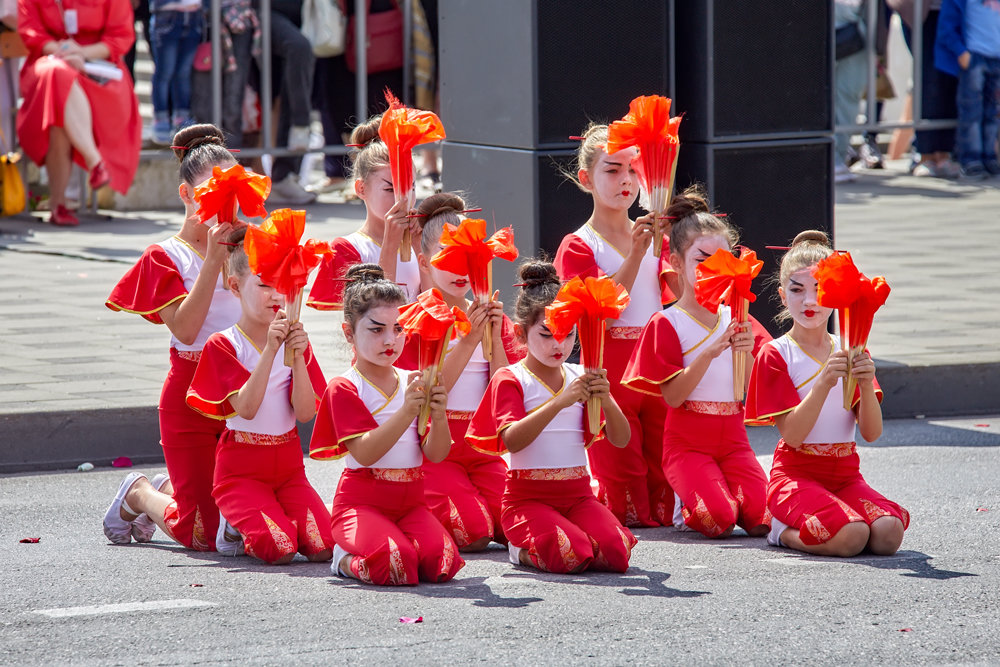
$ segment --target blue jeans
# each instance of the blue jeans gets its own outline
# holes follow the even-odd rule
[[[968,69],[960,73],[957,93],[958,123],[956,134],[956,145],[959,162],[963,168],[982,166],[985,162],[997,160],[996,145],[1000,123],[997,118],[1000,89],[1000,59],[972,53]]]
[[[152,53],[155,67],[152,79],[152,101],[155,113],[165,113],[182,111],[188,113],[191,107],[191,75],[195,52],[202,39],[204,20],[202,10],[188,12],[162,11],[153,14],[150,25]]]

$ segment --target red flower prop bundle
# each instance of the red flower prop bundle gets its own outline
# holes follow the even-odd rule
[[[225,169],[218,166],[213,167],[211,179],[195,188],[194,200],[199,204],[197,214],[202,223],[216,216],[219,223],[235,222],[238,208],[248,217],[264,217],[268,215],[263,205],[270,192],[271,182],[269,177],[245,170],[241,165],[235,164]]]
[[[725,249],[720,249],[696,267],[695,297],[699,304],[711,311],[717,311],[721,303],[730,306],[732,320],[739,323],[746,323],[749,318],[749,304],[756,300],[756,296],[751,290],[752,281],[761,271],[764,262],[757,259],[755,252],[743,247],[738,258]],[[734,397],[741,402],[745,397],[748,357],[748,353],[733,353],[733,369]]]
[[[420,294],[415,302],[399,308],[398,321],[408,339],[417,336],[419,354],[418,365],[426,390],[427,397],[418,417],[418,432],[421,437],[426,433],[430,410],[429,399],[429,391],[437,382],[448,346],[448,342],[456,336],[459,331],[466,335],[472,328],[465,313],[458,308],[449,308],[438,290],[432,289]]]
[[[664,215],[671,201],[675,179],[680,142],[678,136],[680,117],[670,118],[671,99],[654,95],[637,97],[631,101],[628,115],[610,124],[605,149],[609,155],[633,146],[637,147],[639,152],[634,164],[642,186],[649,200],[643,204],[649,212]],[[653,254],[660,256],[663,243],[663,234],[658,225],[654,225]]]
[[[300,317],[303,289],[307,283],[309,274],[320,262],[320,255],[333,252],[328,244],[310,239],[303,244],[299,244],[304,230],[306,212],[281,209],[273,212],[261,227],[248,226],[244,242],[244,249],[247,254],[251,273],[260,276],[261,280],[284,296],[286,313],[291,323],[297,322]],[[287,366],[291,366],[294,360],[294,352],[286,347],[284,361]]]
[[[518,251],[514,243],[513,230],[509,227],[501,229],[487,239],[486,234],[486,221],[482,219],[467,219],[462,221],[458,227],[447,223],[442,232],[440,242],[443,248],[431,258],[431,264],[441,270],[468,277],[475,300],[481,304],[488,304],[492,299],[492,259],[497,258],[513,261],[518,257]],[[483,337],[484,356],[490,361],[492,354],[492,326],[487,322]]]
[[[382,115],[379,130],[379,136],[388,148],[391,177],[396,202],[407,199],[414,183],[412,154],[412,150],[415,146],[445,139],[445,131],[439,117],[432,112],[405,107],[387,88],[385,96],[390,108]],[[411,241],[409,231],[405,231],[400,247],[400,260],[409,262],[411,255]]]
[[[588,372],[601,372],[604,366],[603,358],[605,322],[609,319],[617,319],[628,305],[630,297],[624,287],[607,276],[581,278],[577,276],[563,285],[552,304],[546,307],[545,324],[557,341],[562,341],[572,332],[574,325],[578,328],[582,363]],[[600,429],[600,398],[590,398],[587,402],[588,423],[592,434],[597,434]]]
[[[820,306],[837,309],[841,347],[848,352],[848,374],[844,384],[844,408],[851,409],[856,383],[850,370],[855,358],[866,349],[875,313],[886,301],[891,289],[883,277],[879,276],[869,279],[859,271],[849,252],[836,252],[817,264],[812,276],[818,280],[817,299]]]

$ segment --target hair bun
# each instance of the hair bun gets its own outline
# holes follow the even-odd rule
[[[350,138],[350,142],[357,148],[362,148],[373,142],[380,141],[379,131],[382,115],[370,116],[367,120],[353,128]]]
[[[549,284],[560,285],[561,281],[555,268],[552,263],[538,260],[529,260],[520,265],[518,273],[520,280],[525,290]]]
[[[384,270],[380,265],[372,263],[359,263],[351,266],[346,273],[345,278],[349,281],[359,283],[370,283],[380,281],[386,279]]]
[[[817,230],[806,230],[797,234],[789,247],[794,247],[803,243],[814,243],[828,248],[832,247],[829,237],[825,232]]]
[[[425,224],[433,218],[439,215],[449,213],[459,214],[467,209],[467,205],[463,198],[457,194],[449,192],[435,193],[423,200],[416,210],[421,224]]]
[[[700,184],[695,184],[690,186],[681,193],[675,196],[670,203],[666,212],[667,216],[671,218],[674,223],[693,214],[702,213],[711,213],[707,195]]]
[[[222,131],[214,125],[205,123],[188,126],[178,131],[173,137],[172,144],[175,156],[182,161],[187,153],[205,144],[213,144],[225,147],[225,137]]]

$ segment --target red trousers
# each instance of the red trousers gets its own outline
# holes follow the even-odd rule
[[[589,569],[619,572],[625,572],[628,568],[631,551],[637,541],[630,531],[621,524],[611,511],[597,500],[592,493],[589,476],[582,470],[582,476],[558,480],[559,472],[578,469],[551,470],[509,470],[502,505],[502,523],[505,533],[512,544],[527,549],[532,561],[539,570],[556,573],[574,573]]]
[[[219,444],[213,495],[223,515],[243,536],[246,553],[268,563],[272,563],[298,552],[310,558],[333,547],[329,513],[323,501],[307,480],[304,469],[302,448],[297,434],[294,430],[283,436],[264,436],[227,430]],[[285,439],[275,445],[269,442]]]
[[[686,525],[708,537],[717,537],[736,525],[749,529],[769,524],[770,518],[766,504],[766,475],[749,445],[742,414],[720,415],[703,414],[679,408],[670,410],[664,434],[663,466],[667,479],[683,503],[682,512]]]
[[[909,513],[898,504],[887,499],[868,485],[860,474],[859,459],[852,442],[849,448],[840,448],[841,456],[821,455],[814,453],[816,446],[804,445],[799,451],[788,447],[781,441],[776,449],[767,490],[768,507],[773,516],[790,527],[798,528],[800,538],[805,544],[814,545],[825,543],[850,522],[864,522],[868,524],[883,516],[894,516],[901,520],[905,529],[909,524]]]
[[[458,546],[463,547],[487,537],[503,543],[505,539],[500,528],[501,501],[507,465],[501,457],[476,451],[466,443],[465,436],[472,413],[458,413],[457,419],[450,415],[448,420],[452,441],[448,457],[440,463],[433,463],[425,458],[423,465],[425,494],[428,506],[444,527],[449,530]]]
[[[598,483],[598,497],[624,525],[632,527],[643,526],[672,525],[674,493],[664,476],[661,463],[662,457],[663,430],[667,407],[662,397],[650,396],[622,386],[621,378],[637,341],[614,337],[610,331],[605,333],[605,363],[612,394],[628,420],[631,430],[631,437],[625,448],[618,448],[605,440],[595,443],[588,451],[591,470]]]
[[[219,511],[212,496],[213,478],[216,460],[216,447],[225,428],[225,422],[208,418],[191,409],[185,402],[185,395],[197,366],[197,360],[183,357],[171,347],[169,371],[161,392],[159,407],[159,424],[164,458],[173,489],[173,500],[165,510],[164,519],[172,538],[186,547],[201,551],[215,551],[215,536],[218,526]]]
[[[452,537],[427,507],[424,488],[419,469],[361,469],[345,469],[340,479],[333,503],[332,530],[335,542],[354,557],[350,565],[353,575],[363,582],[383,585],[416,585],[418,581],[443,582],[452,579],[465,564]]]

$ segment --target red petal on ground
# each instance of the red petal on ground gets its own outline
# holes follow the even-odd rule
[[[39,543],[41,538],[39,537],[30,537],[28,538],[24,538],[20,540],[20,543]]]
[[[417,623],[423,623],[423,616],[414,618],[410,617],[400,617],[399,620],[402,623],[410,624]]]
[[[124,467],[132,467],[133,464],[130,458],[125,456],[121,456],[116,458],[112,462],[112,466],[117,468]]]

